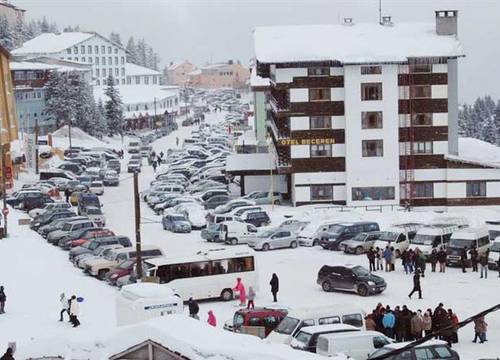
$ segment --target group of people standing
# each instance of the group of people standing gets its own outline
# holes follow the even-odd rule
[[[445,329],[437,337],[445,341],[450,345],[458,342],[458,326],[459,320],[457,315],[450,309],[446,310],[441,302],[434,310],[428,309],[423,313],[422,310],[412,311],[405,304],[401,307],[397,306],[393,309],[388,305],[384,307],[380,302],[375,309],[365,318],[367,330],[373,330],[378,331],[396,340],[397,342],[417,340],[432,333]]]
[[[61,293],[60,297],[60,301],[62,308],[60,312],[60,317],[59,321],[62,322],[64,313],[68,314],[69,320],[73,327],[77,327],[81,324],[78,318],[79,312],[79,306],[77,298],[74,294],[68,299],[65,294],[66,293]]]
[[[252,285],[248,287],[248,295],[245,286],[242,279],[238,277],[236,280],[236,284],[232,290],[238,293],[239,295],[240,306],[244,306],[248,309],[254,309],[255,307],[254,301],[256,296],[256,292]],[[269,283],[271,288],[271,293],[273,297],[273,302],[277,302],[277,295],[279,291],[279,278],[274,272]],[[199,307],[198,303],[191,297],[188,301],[189,316],[198,320]],[[208,319],[207,321],[209,325],[216,326],[217,321],[213,310],[208,310]],[[62,318],[62,311],[61,316]]]
[[[478,272],[478,263],[480,266],[480,278],[487,278],[488,272],[489,248],[485,252],[479,253],[475,246],[471,249],[469,251],[465,245],[461,252],[461,260],[462,272],[467,272],[466,268],[467,268],[469,262],[468,255],[470,255],[470,263],[472,267],[472,272]],[[497,262],[499,269],[499,278],[500,276],[500,257]]]

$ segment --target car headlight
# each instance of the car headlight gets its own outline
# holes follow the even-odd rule
[[[367,282],[369,286],[375,286],[375,282],[371,281],[369,281]]]

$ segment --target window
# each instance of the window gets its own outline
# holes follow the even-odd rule
[[[411,64],[409,67],[410,73],[428,73],[432,72],[432,64]]]
[[[125,58],[123,55],[121,58],[121,64],[123,65],[125,62]]]
[[[331,127],[331,117],[329,116],[311,116],[310,119],[310,128],[313,129],[330,129]]]
[[[330,74],[330,68],[328,67],[309,67],[308,70],[308,76],[329,76]]]
[[[96,85],[100,85],[100,80],[96,80]]]
[[[436,346],[435,348],[434,346],[434,351],[438,354],[440,358],[451,358],[452,356],[452,355],[448,348],[444,346]]]
[[[427,141],[429,142],[417,142],[413,143],[413,152],[417,154],[432,154],[433,152],[433,142],[431,141]]]
[[[80,58],[76,57],[73,59],[77,62],[80,60],[78,59]]]
[[[318,324],[320,325],[333,324],[338,324],[340,323],[340,319],[338,316],[335,316],[331,317],[321,318],[318,320]]]
[[[106,77],[106,69],[102,69],[102,76],[105,77]]]
[[[99,54],[99,47],[100,46],[96,45],[94,47],[94,52],[95,54]]]
[[[81,50],[80,48],[81,54],[85,54],[85,46],[83,45],[81,45]]]
[[[382,157],[383,155],[383,140],[363,140],[362,143],[362,156],[365,157]]]
[[[311,185],[310,192],[311,190],[311,200],[314,201],[318,201],[333,200],[333,186],[329,185]]]
[[[121,82],[122,85],[125,85],[125,79],[122,79]]]
[[[410,97],[413,98],[431,98],[431,85],[418,85],[416,86],[411,86],[410,89]]]
[[[67,54],[71,55],[72,53],[72,52],[71,48],[68,48],[67,50]]]
[[[115,65],[118,65],[119,61],[118,60],[118,56],[116,56],[114,57]]]
[[[373,338],[373,347],[376,349],[381,348],[390,343],[388,341],[385,337],[381,336],[378,336]]]
[[[157,84],[157,76],[153,76],[153,84]]]
[[[432,126],[432,122],[433,118],[432,113],[415,113],[417,114],[412,114],[412,119],[411,119],[413,127],[414,126]]]
[[[125,69],[123,68],[121,68],[121,76],[125,76]]]
[[[103,66],[106,65],[106,57],[102,57],[102,64]]]
[[[144,76],[144,84],[149,84],[149,77],[148,76]]]
[[[383,126],[383,116],[381,111],[375,111],[377,112],[370,111],[372,112],[362,112],[362,129],[371,129],[382,128]]]
[[[69,57],[66,59],[71,61],[72,59],[73,58]]]
[[[91,57],[88,58],[89,63],[92,63],[93,62],[93,58]]]
[[[119,75],[119,69],[117,68],[115,68],[115,76],[118,77]]]
[[[87,52],[88,54],[92,54],[92,47],[93,46],[89,45],[87,47]]]
[[[382,83],[362,83],[361,86],[361,100],[365,101],[374,100],[382,100]]]
[[[112,47],[110,46],[108,46],[108,54],[111,54],[112,52]]]
[[[415,351],[415,359],[418,360],[432,360],[436,358],[430,348],[416,348]]]
[[[415,183],[415,197],[420,198],[433,198],[433,183],[431,182],[423,182],[419,183]]]
[[[136,84],[140,84],[140,76],[135,76],[135,82]]]
[[[332,148],[330,144],[321,144],[319,145],[310,145],[310,153],[312,158],[317,157],[331,157],[332,155]]]
[[[98,65],[100,64],[99,59],[99,57],[95,57],[95,64]]]
[[[470,181],[466,183],[466,196],[469,197],[486,197],[486,182],[484,181]]]
[[[106,47],[103,45],[101,45],[101,54],[105,54]]]
[[[117,54],[118,53],[118,49],[116,48],[114,48],[114,53]]]
[[[358,187],[352,188],[352,201],[363,201],[386,200],[395,200],[395,187]]]
[[[380,66],[361,66],[361,73],[362,75],[377,74],[381,74],[382,72],[382,67]]]
[[[129,77],[131,76],[127,77],[127,84],[131,84],[131,77]]]
[[[312,101],[330,101],[331,97],[330,93],[331,89],[329,88],[312,88],[314,89],[309,89],[309,100]]]
[[[76,54],[78,54],[78,47],[75,46],[73,49],[73,53]]]
[[[110,55],[108,58],[108,65],[110,65],[110,67],[113,63],[112,58]]]
[[[86,62],[86,58],[84,57],[82,57],[82,62]]]

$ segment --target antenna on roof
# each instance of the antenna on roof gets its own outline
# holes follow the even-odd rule
[[[382,24],[382,0],[379,0],[379,24]]]

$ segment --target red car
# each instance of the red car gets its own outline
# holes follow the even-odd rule
[[[262,307],[257,307],[254,309],[241,309],[235,312],[233,319],[228,321],[224,326],[224,329],[232,331],[254,335],[263,338],[267,336],[272,330],[274,330],[287,314],[287,310]]]
[[[116,234],[114,232],[108,229],[103,229],[101,230],[89,231],[82,237],[78,239],[71,241],[71,247],[73,247],[80,246],[89,241],[99,238],[113,236]]]
[[[116,268],[110,271],[106,274],[106,279],[109,284],[115,286],[117,285],[117,282],[121,277],[129,275],[133,270],[136,260],[126,260],[118,265]]]

